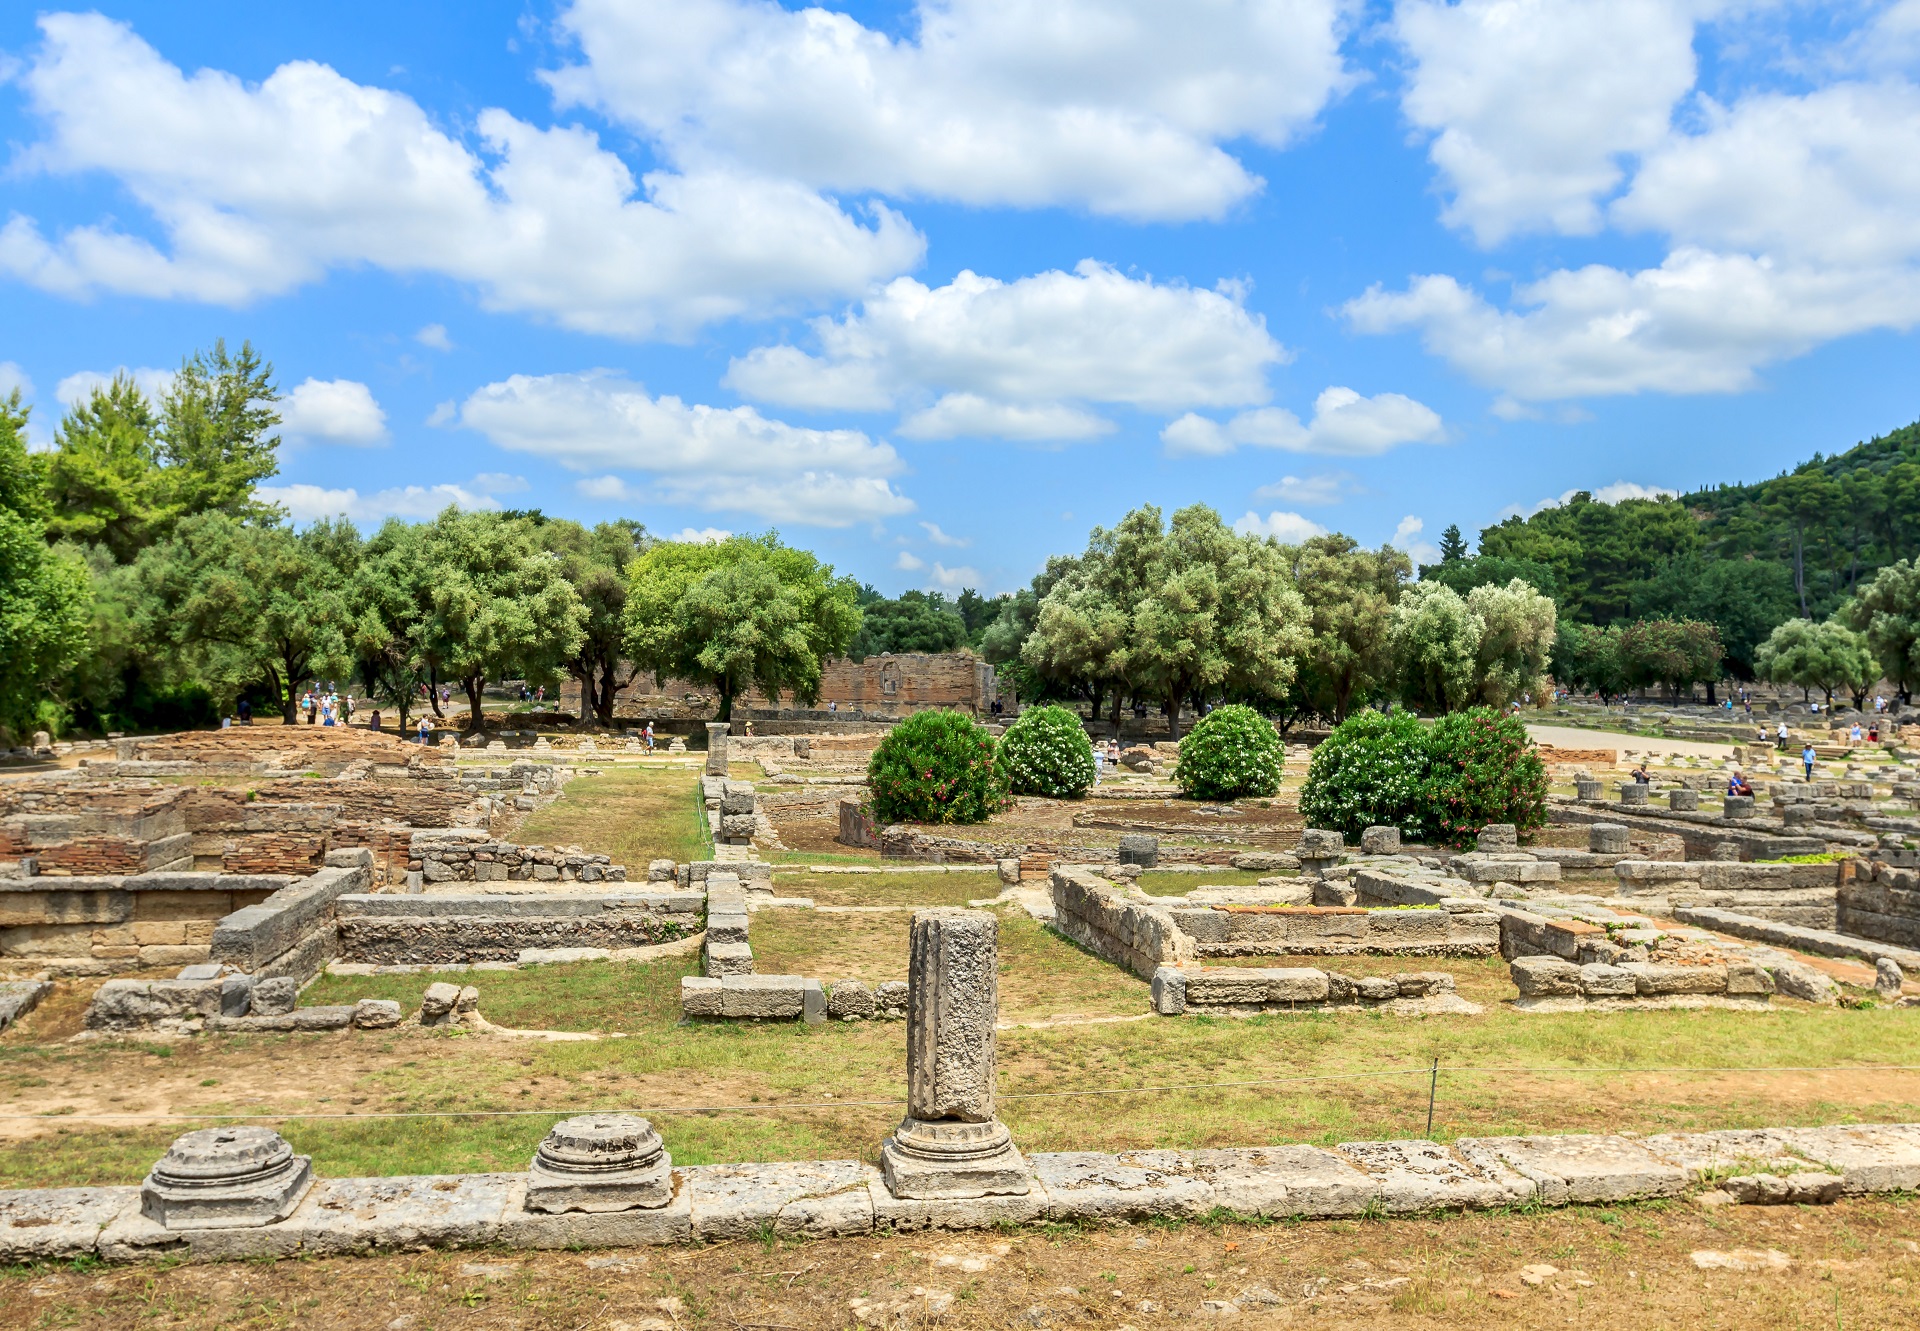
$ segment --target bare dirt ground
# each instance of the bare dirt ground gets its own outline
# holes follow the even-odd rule
[[[1129,1225],[816,1241],[753,1239],[682,1249],[551,1252],[410,1253],[368,1258],[118,1269],[19,1268],[0,1274],[0,1328],[389,1328],[393,1331],[682,1331],[808,1331],[856,1327],[1045,1328],[1153,1328],[1230,1321],[1234,1326],[1431,1329],[1491,1326],[1531,1331],[1593,1325],[1696,1331],[1762,1327],[1886,1331],[1920,1324],[1920,1201],[1902,1197],[1848,1201],[1827,1208],[1697,1208],[1686,1202],[1327,1223]]]

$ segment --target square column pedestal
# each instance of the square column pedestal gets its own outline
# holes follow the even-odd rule
[[[886,1185],[897,1198],[933,1200],[1025,1195],[1031,1188],[1031,1169],[996,1116],[997,920],[990,912],[935,908],[915,913],[911,928],[907,1033],[909,1104],[907,1116],[883,1146],[880,1166]]]

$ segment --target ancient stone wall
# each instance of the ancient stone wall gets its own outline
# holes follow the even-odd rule
[[[1198,956],[1334,955],[1487,956],[1498,950],[1500,938],[1499,916],[1491,911],[1455,912],[1442,908],[1414,909],[1222,904],[1171,908],[1168,913],[1184,934],[1191,936]]]
[[[703,928],[704,894],[672,891],[457,895],[451,893],[351,895],[334,902],[341,960],[382,965],[425,965],[527,960],[529,953],[568,953],[581,948],[614,952],[690,938]]]
[[[1842,933],[1910,947],[1920,947],[1920,872],[1875,861],[1867,872],[1857,872],[1837,886],[1837,930]]]
[[[67,975],[104,975],[131,969],[186,965],[206,960],[217,922],[235,911],[261,902],[295,881],[291,876],[171,872],[151,874],[0,879],[0,967],[21,967]]]
[[[1146,979],[1162,966],[1178,967],[1191,963],[1195,956],[1193,940],[1180,929],[1170,911],[1128,897],[1124,892],[1086,869],[1062,865],[1051,870],[1050,887],[1055,913],[1054,927],[1068,938]]]
[[[796,711],[827,718],[830,703],[838,709],[832,715],[853,713],[877,717],[895,716],[928,708],[950,708],[986,716],[999,693],[994,667],[968,652],[932,654],[884,654],[856,662],[844,659],[828,662],[823,668],[817,704],[802,709],[788,693],[776,703],[754,690],[735,699],[735,719],[765,714],[771,717]],[[689,720],[711,719],[719,701],[709,687],[682,680],[668,680],[656,685],[651,676],[644,676],[618,696],[616,717]],[[579,715],[580,691],[576,681],[563,684],[556,706],[561,711]]]

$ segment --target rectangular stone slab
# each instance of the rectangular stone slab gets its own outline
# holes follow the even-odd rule
[[[1536,1186],[1539,1200],[1550,1205],[1589,1202],[1609,1202],[1678,1195],[1688,1185],[1687,1171],[1658,1158],[1637,1141],[1614,1135],[1571,1135],[1464,1139],[1457,1144],[1463,1158],[1476,1163],[1485,1160],[1484,1150]]]
[[[1855,1193],[1920,1189],[1920,1125],[1868,1125],[1772,1130],[1772,1135],[1794,1150],[1842,1175],[1844,1193]]]
[[[1203,1216],[1215,1205],[1212,1187],[1191,1172],[1191,1164],[1181,1152],[1146,1151],[1113,1155],[1089,1152],[1039,1153],[1029,1157],[1048,1198],[1048,1218],[1056,1220],[1148,1218],[1158,1216]]]
[[[141,1191],[136,1187],[99,1187],[0,1192],[0,1264],[63,1260],[95,1252],[101,1231],[125,1214],[138,1214]]]
[[[930,1229],[976,1229],[1032,1222],[1046,1214],[1046,1193],[1036,1180],[1025,1195],[965,1198],[909,1199],[894,1197],[878,1175],[869,1184],[874,1226],[878,1230],[908,1231]]]
[[[878,1172],[858,1161],[811,1161],[701,1166],[683,1170],[690,1188],[692,1222],[695,1236],[704,1240],[741,1237],[752,1233],[771,1222],[776,1232],[820,1237],[868,1233],[873,1225],[872,1183],[878,1180]]]
[[[599,1213],[571,1212],[556,1214],[528,1211],[525,1206],[526,1182],[523,1175],[509,1195],[502,1212],[497,1241],[504,1246],[531,1249],[550,1249],[636,1246],[691,1242],[691,1192],[684,1171],[674,1171],[674,1195],[666,1206]]]
[[[1374,1191],[1372,1180],[1332,1152],[1308,1145],[1247,1148],[1210,1148],[1185,1152],[1191,1173],[1209,1184],[1215,1205],[1245,1215],[1327,1218],[1359,1215],[1365,1211]]]
[[[1533,1194],[1533,1184],[1511,1171],[1464,1163],[1435,1142],[1417,1140],[1341,1143],[1337,1149],[1369,1175],[1374,1193],[1388,1213],[1418,1212],[1436,1209],[1488,1209],[1523,1201]]]
[[[1805,1161],[1797,1157],[1775,1132],[1765,1129],[1742,1129],[1680,1134],[1659,1134],[1642,1138],[1641,1143],[1659,1158],[1680,1167],[1698,1180],[1711,1171],[1732,1169],[1736,1172],[1757,1172],[1748,1167],[1755,1164],[1804,1166]],[[1762,1169],[1758,1172],[1780,1172],[1776,1169]]]

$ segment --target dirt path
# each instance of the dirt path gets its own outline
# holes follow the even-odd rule
[[[1587,729],[1529,723],[1526,729],[1535,742],[1567,749],[1586,749],[1607,748],[1667,754],[1681,754],[1731,759],[1734,745],[1718,743],[1637,735]]]

